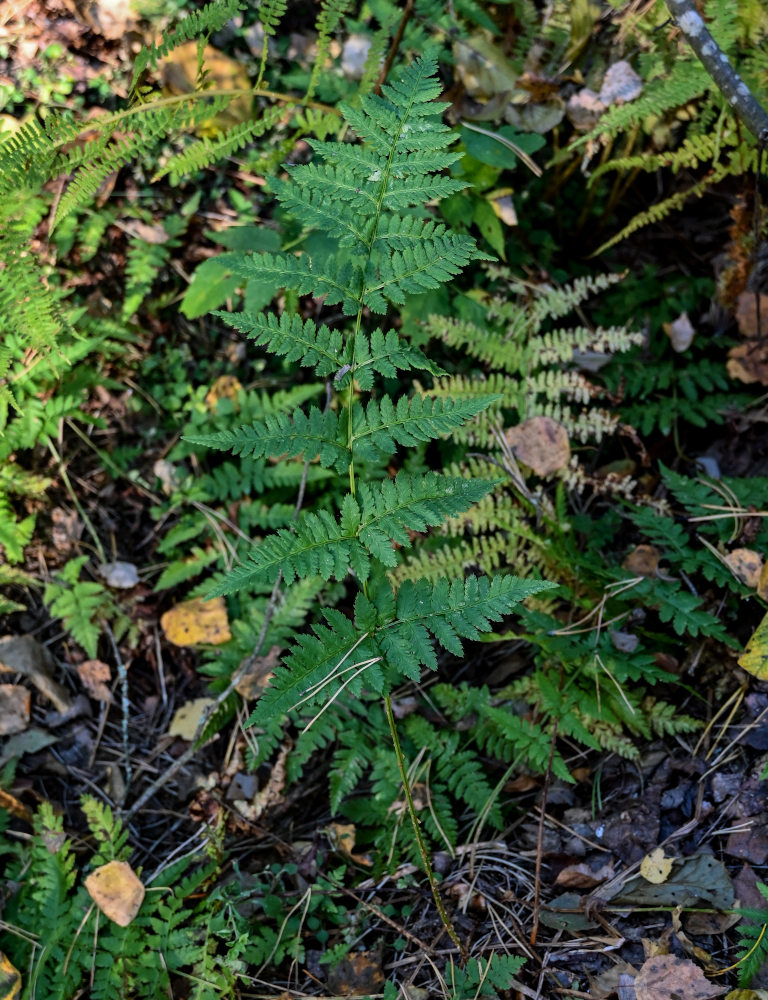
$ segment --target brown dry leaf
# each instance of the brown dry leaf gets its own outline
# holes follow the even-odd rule
[[[759,383],[763,385],[768,385],[768,347],[765,343],[761,344],[756,341],[749,341],[731,348],[726,366],[728,374],[733,378],[746,384]]]
[[[122,927],[128,926],[136,916],[138,912],[145,895],[145,888],[128,863],[123,861],[112,861],[96,869],[85,880],[86,889],[101,912],[110,919]]]
[[[378,949],[373,951],[355,952],[347,955],[330,969],[328,975],[328,986],[331,992],[339,996],[368,996],[381,994],[384,988],[386,978],[382,969],[382,954]]]
[[[640,866],[640,874],[649,882],[653,884],[661,884],[666,881],[672,870],[674,859],[665,857],[663,848],[657,847],[642,859]]]
[[[750,588],[758,588],[764,566],[763,557],[758,552],[745,548],[737,548],[723,558],[726,564],[738,579]]]
[[[634,575],[648,577],[652,577],[656,575],[660,558],[660,551],[653,546],[643,544],[635,547],[624,559],[622,567]]]
[[[0,950],[0,1000],[17,1000],[21,996],[22,978],[20,973],[13,965],[4,953]]]
[[[237,692],[246,700],[252,700],[260,697],[270,680],[282,654],[282,646],[273,646],[264,657],[249,658],[246,669],[236,686]]]
[[[32,823],[34,818],[32,812],[20,801],[8,792],[0,789],[0,808],[23,820],[28,823]]]
[[[123,38],[136,25],[136,16],[132,10],[130,0],[87,0],[83,4],[72,4],[74,14],[94,31],[109,40],[115,41]]]
[[[231,375],[223,375],[214,380],[205,398],[206,404],[210,410],[215,410],[220,399],[228,399],[235,403],[242,389],[242,385],[238,379]]]
[[[680,959],[672,955],[650,957],[642,966],[635,980],[634,984],[637,1000],[669,1000],[673,996],[680,1000],[703,1000],[720,996],[726,992],[726,987],[718,987],[707,980],[699,967],[687,959]]]
[[[22,685],[6,684],[0,684],[0,736],[7,736],[25,731],[29,722],[31,706],[31,695],[28,689]]]
[[[529,467],[539,476],[549,475],[566,466],[570,459],[570,445],[566,428],[548,416],[536,416],[506,431],[506,439],[517,459]]]
[[[219,597],[208,601],[198,598],[180,603],[161,616],[161,627],[168,640],[179,646],[192,646],[203,643],[217,645],[231,640],[231,633],[224,598]]]
[[[85,661],[77,666],[77,671],[81,681],[88,694],[97,701],[111,703],[112,695],[108,685],[111,680],[111,671],[109,665],[97,659]]]
[[[194,739],[203,714],[209,707],[215,704],[215,700],[210,698],[198,698],[186,703],[176,710],[169,726],[168,735],[190,741]]]
[[[354,824],[331,823],[328,828],[329,837],[335,849],[343,856],[362,866],[372,866],[372,860],[366,855],[355,854],[354,850],[356,842],[356,828]]]
[[[683,930],[681,920],[682,907],[677,906],[672,914],[672,927],[675,935],[679,943],[687,954],[701,962],[706,972],[711,975],[719,973],[718,967],[709,952],[694,943]]]
[[[672,323],[663,323],[663,328],[666,334],[669,338],[673,349],[676,353],[681,353],[688,349],[693,341],[695,335],[695,331],[689,317],[686,312],[682,312]]]
[[[595,872],[585,863],[567,866],[560,871],[555,881],[557,885],[567,888],[579,888],[590,889],[614,876],[614,869],[612,863],[608,862]]]
[[[744,291],[738,297],[736,309],[736,320],[741,337],[748,340],[758,338],[758,333],[756,300],[754,292]],[[761,332],[765,332],[768,313],[768,295],[760,294],[760,306]]]
[[[0,638],[0,672],[19,673],[27,677],[40,693],[52,703],[58,712],[64,714],[72,710],[73,702],[68,693],[51,677],[51,672],[55,665],[55,661],[49,651],[30,635],[8,636]]]

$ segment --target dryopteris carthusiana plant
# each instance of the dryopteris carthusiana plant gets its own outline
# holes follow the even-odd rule
[[[411,536],[464,511],[494,488],[494,481],[399,470],[392,479],[390,469],[404,461],[399,451],[457,429],[496,400],[493,395],[455,401],[416,394],[391,398],[382,387],[374,398],[375,378],[417,368],[438,379],[445,373],[394,329],[364,331],[363,322],[369,313],[385,314],[389,304],[401,306],[407,297],[449,281],[481,255],[470,236],[455,234],[429,216],[425,206],[462,188],[464,184],[440,174],[461,155],[448,150],[455,136],[439,119],[445,105],[434,101],[440,91],[435,57],[423,56],[406,69],[398,82],[383,86],[381,96],[363,96],[361,109],[342,105],[342,114],[362,143],[310,141],[317,161],[290,168],[289,179],[272,182],[278,201],[309,229],[320,229],[335,242],[335,252],[326,256],[288,253],[224,254],[228,269],[244,278],[259,276],[341,308],[349,323],[341,330],[295,314],[217,313],[268,351],[315,370],[336,394],[337,407],[300,409],[236,429],[192,438],[193,442],[244,455],[302,456],[349,478],[349,489],[337,509],[302,513],[294,526],[270,534],[208,596],[231,594],[255,581],[320,575],[324,580],[353,578],[358,588],[351,617],[336,609],[322,611],[326,623],[313,625],[311,634],[298,635],[249,722],[266,723],[298,705],[332,701],[345,689],[358,694],[363,688],[384,695],[386,712],[418,845],[427,872],[432,876],[411,797],[389,695],[402,679],[419,680],[422,667],[438,667],[433,641],[458,656],[462,638],[478,638],[526,597],[554,585],[502,576],[408,581],[396,593],[386,575],[399,561],[396,547],[409,548]],[[438,909],[455,941],[433,881],[430,877]]]

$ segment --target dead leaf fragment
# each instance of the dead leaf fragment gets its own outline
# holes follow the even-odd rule
[[[111,680],[111,671],[109,665],[97,659],[85,661],[77,666],[77,672],[84,687],[90,696],[99,702],[112,702],[112,695],[108,686]]]
[[[762,620],[748,642],[744,651],[737,661],[740,667],[760,680],[768,680],[768,614]]]
[[[48,649],[40,644],[32,635],[8,636],[0,638],[0,673],[19,673],[27,677],[40,693],[52,703],[58,712],[63,714],[72,710],[73,702],[66,690],[54,680],[50,673],[56,664]]]
[[[190,701],[179,707],[174,714],[168,730],[168,735],[190,741],[194,739],[204,712],[216,702],[212,698],[199,698]]]
[[[736,309],[736,319],[739,332],[742,338],[748,340],[758,339],[757,307],[756,298],[754,292],[744,291],[738,297]],[[762,293],[759,298],[761,324],[761,332],[764,331],[768,314],[768,295]]]
[[[564,426],[548,416],[536,416],[525,421],[517,426],[507,430],[505,436],[515,456],[519,461],[528,466],[539,476],[549,475],[566,466],[570,459],[570,445],[567,432]]]
[[[29,722],[31,706],[31,695],[29,690],[22,685],[8,684],[0,684],[0,736],[6,736],[22,732],[27,728]]]
[[[768,600],[768,561],[763,566],[757,585],[757,595],[764,600]]]
[[[334,847],[341,855],[362,866],[372,866],[372,860],[366,855],[355,854],[354,850],[356,842],[356,828],[354,824],[331,823],[328,829],[329,837]]]
[[[608,862],[595,872],[585,863],[581,863],[567,866],[560,871],[556,879],[556,884],[567,888],[580,889],[578,888],[590,889],[614,876],[614,868],[612,863]]]
[[[637,546],[629,552],[622,563],[622,567],[634,575],[648,577],[655,576],[659,565],[660,553],[654,546],[642,544]]]
[[[215,410],[220,399],[227,399],[235,403],[242,389],[242,385],[238,379],[231,375],[222,375],[214,380],[205,398],[205,402],[209,409]]]
[[[231,640],[231,633],[224,598],[219,597],[208,601],[198,598],[183,602],[170,609],[161,618],[161,627],[167,639],[179,646],[192,646],[203,643],[217,645]]]
[[[629,102],[641,95],[643,87],[642,78],[637,74],[626,60],[620,60],[609,67],[605,75],[599,96],[600,101],[607,106]]]
[[[759,383],[763,385],[768,385],[768,345],[753,340],[738,345],[730,349],[726,366],[728,374],[733,378],[746,384]]]
[[[744,548],[738,548],[726,555],[724,561],[738,579],[750,588],[757,588],[760,582],[764,566],[763,556],[752,550]]]
[[[669,1000],[673,996],[681,1000],[705,1000],[723,995],[727,988],[716,986],[707,980],[699,967],[687,959],[680,959],[672,955],[650,957],[642,966],[634,982],[634,986],[637,1000]]]
[[[273,646],[264,657],[250,658],[239,665],[246,668],[236,687],[237,692],[246,700],[253,700],[261,696],[267,686],[280,659],[282,652],[282,646]]]
[[[669,338],[673,349],[676,353],[681,353],[688,349],[693,341],[695,334],[694,328],[687,313],[683,311],[672,323],[663,323],[663,328],[666,334]]]
[[[94,870],[85,880],[86,889],[101,912],[110,919],[122,927],[128,926],[136,916],[138,912],[145,895],[145,888],[128,863],[123,861],[113,861]]]
[[[21,996],[22,978],[20,973],[13,965],[4,953],[0,950],[0,996],[1,1000],[17,1000]]]
[[[383,991],[386,978],[381,966],[382,958],[380,948],[371,951],[350,953],[334,965],[328,974],[328,985],[333,994],[341,996],[367,996],[379,994]]]
[[[138,571],[135,565],[131,563],[123,561],[114,561],[116,562],[106,563],[98,567],[98,571],[108,586],[118,589],[131,589],[137,585],[139,581]]]
[[[640,866],[640,873],[645,880],[653,884],[661,884],[666,881],[672,869],[673,865],[674,859],[665,857],[663,848],[657,847],[642,859]]]

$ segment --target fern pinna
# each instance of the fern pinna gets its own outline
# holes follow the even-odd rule
[[[347,123],[363,143],[310,141],[316,160],[289,169],[289,179],[272,183],[279,203],[308,229],[319,229],[335,243],[332,255],[229,253],[223,258],[235,275],[275,280],[302,295],[322,296],[326,306],[339,305],[348,324],[340,331],[298,315],[218,314],[269,352],[310,368],[326,380],[332,405],[254,422],[238,429],[192,438],[193,442],[244,455],[298,456],[349,477],[349,489],[337,509],[305,512],[293,526],[270,535],[209,594],[217,597],[283,576],[287,583],[310,574],[341,581],[352,575],[359,587],[351,617],[335,609],[323,611],[325,622],[298,636],[251,719],[262,725],[294,707],[332,698],[342,690],[387,693],[401,678],[419,679],[421,666],[437,667],[433,641],[456,654],[462,653],[461,639],[479,636],[527,596],[551,585],[506,576],[408,581],[395,593],[385,573],[411,543],[411,532],[421,532],[465,511],[493,488],[495,482],[400,469],[392,479],[389,470],[405,463],[397,457],[398,446],[407,449],[455,430],[496,400],[493,394],[459,401],[414,394],[393,399],[381,390],[374,399],[375,376],[390,378],[398,371],[421,370],[438,379],[445,373],[394,329],[363,331],[363,318],[403,304],[407,297],[448,282],[473,260],[483,259],[472,238],[454,233],[428,216],[425,206],[465,187],[441,173],[461,155],[448,150],[455,137],[442,122],[435,58],[425,56],[412,64],[397,83],[385,85],[381,96],[364,96],[361,108],[342,107]]]

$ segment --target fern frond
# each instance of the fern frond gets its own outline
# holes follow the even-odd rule
[[[204,137],[192,143],[182,152],[170,157],[152,178],[154,182],[170,174],[171,185],[178,185],[182,177],[207,168],[215,162],[231,156],[246,146],[246,144],[270,130],[279,122],[283,114],[283,108],[275,107],[265,110],[261,118],[254,121],[243,122],[219,134],[214,138]]]
[[[140,51],[137,57],[130,87],[132,93],[139,79],[147,67],[155,68],[160,60],[185,42],[208,36],[224,27],[244,6],[242,0],[213,0],[200,10],[191,12],[158,44],[151,44]]]
[[[298,257],[288,254],[271,254],[266,252],[257,256],[249,256],[239,253],[224,253],[217,259],[235,274],[247,279],[255,278],[277,281],[282,288],[295,289],[299,295],[309,294],[324,296],[327,305],[341,304],[344,313],[349,316],[357,311],[364,285],[360,268],[349,261],[327,256],[317,270],[306,255]]]
[[[454,400],[449,395],[438,397],[418,396],[400,397],[395,405],[388,397],[383,397],[381,403],[372,399],[364,409],[359,403],[354,406],[352,418],[352,446],[354,454],[374,461],[380,457],[389,457],[396,451],[396,443],[409,447],[455,431],[475,415],[497,402],[498,397],[491,395],[476,395],[472,398]]]
[[[316,45],[316,50],[312,72],[305,97],[306,101],[312,100],[321,74],[325,69],[329,50],[333,35],[351,4],[351,0],[324,0],[316,25],[318,35]]]
[[[349,452],[346,442],[341,442],[339,430],[339,418],[333,410],[323,412],[312,406],[307,414],[299,408],[291,414],[281,413],[267,415],[259,422],[207,435],[185,435],[185,440],[193,444],[230,452],[239,456],[256,458],[278,456],[292,458],[302,455],[305,461],[312,461],[317,458],[323,467],[344,471],[349,463]]]

